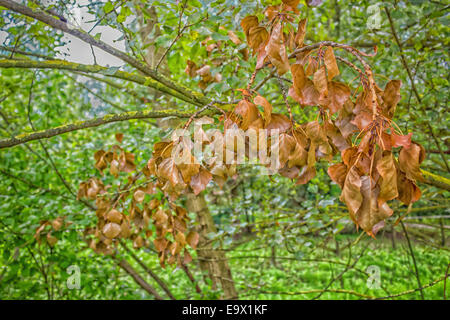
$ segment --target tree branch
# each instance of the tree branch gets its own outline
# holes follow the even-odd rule
[[[0,149],[11,147],[31,141],[54,137],[65,133],[93,127],[97,127],[108,123],[124,121],[136,119],[161,118],[172,116],[182,118],[188,118],[193,114],[185,111],[172,110],[165,110],[153,111],[149,110],[139,111],[134,111],[117,114],[108,114],[100,118],[96,118],[64,125],[50,129],[21,134],[9,139],[4,139],[0,140]],[[210,111],[214,114],[219,111]]]
[[[150,87],[162,92],[191,104],[199,106],[203,104],[194,101],[188,97],[152,79],[152,78],[118,70],[113,72],[108,68],[97,65],[88,65],[70,62],[63,60],[36,61],[34,60],[20,60],[2,59],[0,62],[0,68],[19,68],[42,69],[59,69],[89,73],[100,73],[112,77],[137,83],[145,86]]]
[[[424,183],[430,185],[449,191],[450,191],[450,179],[445,178],[445,177],[434,174],[425,170],[421,169],[421,172],[424,177]]]
[[[83,30],[77,29],[74,28],[67,23],[53,17],[47,14],[43,11],[39,9],[33,9],[10,0],[0,0],[0,5],[8,9],[40,21],[54,28],[72,35],[89,44],[97,47],[107,52],[129,64],[158,82],[201,104],[206,104],[208,99],[203,95],[192,90],[180,84],[176,84],[171,80],[152,69],[143,63],[133,58],[127,54],[111,46],[100,40],[96,39]]]
[[[136,283],[140,286],[146,291],[155,297],[156,300],[163,300],[163,299],[155,289],[143,279],[131,265],[125,260],[120,260],[116,258],[114,260],[118,261],[118,265],[134,279]]]

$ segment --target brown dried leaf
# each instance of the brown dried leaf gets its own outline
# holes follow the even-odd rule
[[[197,245],[199,241],[200,237],[198,233],[194,231],[192,231],[187,235],[186,240],[186,242],[194,249],[196,249]]]
[[[405,173],[407,178],[411,180],[416,180],[423,181],[423,177],[420,168],[420,163],[424,160],[425,156],[425,151],[422,146],[416,143],[411,143],[411,145],[408,149],[403,147],[400,151],[398,161],[399,159],[399,168]]]
[[[255,26],[250,28],[248,38],[248,42],[249,46],[253,49],[253,52],[257,52],[258,50],[261,46],[265,46],[269,38],[269,34],[267,30],[263,27],[257,26]]]
[[[356,215],[361,206],[363,201],[363,197],[361,193],[361,180],[360,176],[357,171],[356,167],[352,166],[349,170],[345,180],[343,189],[340,198],[341,201],[345,202],[349,210],[350,216],[355,223],[357,223]]]
[[[320,102],[324,105],[330,109],[332,115],[341,109],[350,96],[350,90],[348,86],[344,84],[339,82],[331,81],[328,85],[328,98]]]
[[[361,182],[361,186],[360,190],[363,198],[362,204],[357,213],[357,224],[365,231],[370,235],[375,234],[373,229],[375,225],[392,215],[393,211],[385,202],[382,205],[378,206],[377,197],[378,199],[379,188],[374,186],[374,182],[371,177],[367,176],[362,176],[360,180]]]
[[[102,231],[105,236],[110,239],[112,239],[119,235],[121,231],[121,226],[116,223],[114,223],[110,222],[112,223],[108,223],[103,227]]]
[[[326,67],[328,75],[328,81],[330,81],[336,76],[340,74],[338,66],[336,60],[333,50],[332,46],[328,46],[325,51],[324,58],[324,63]]]
[[[263,107],[264,113],[263,112],[265,126],[266,125],[271,122],[272,109],[272,105],[263,97],[259,95],[257,95],[254,99],[254,103]]]
[[[341,190],[344,186],[344,185],[347,173],[347,166],[342,163],[338,163],[333,165],[328,168],[328,173],[331,179],[341,187]]]
[[[284,47],[284,42],[281,22],[279,22],[273,27],[266,49],[267,53],[271,62],[277,69],[278,74],[282,75],[289,71],[290,67],[288,58],[285,46]]]
[[[107,220],[114,223],[120,224],[122,220],[122,214],[118,211],[115,209],[111,209],[113,210],[109,211],[106,217]]]
[[[202,191],[205,189],[208,184],[212,179],[212,174],[208,171],[202,167],[201,167],[199,173],[191,177],[190,185],[195,195],[197,195]]]
[[[305,18],[303,19],[301,19],[298,24],[298,29],[295,38],[295,43],[298,48],[303,46],[303,44],[306,33],[307,19]]]
[[[400,80],[392,80],[387,83],[383,93],[382,96],[384,104],[383,104],[382,108],[383,114],[390,118],[392,118],[395,112],[396,107],[400,99],[400,90],[402,83]]]
[[[124,136],[123,133],[116,133],[115,136],[116,140],[120,143],[122,142]]]
[[[377,161],[376,167],[378,172],[382,177],[380,185],[380,193],[378,199],[378,205],[380,206],[387,201],[394,199],[398,197],[397,180],[397,171],[392,153],[390,152],[385,152],[382,158]]]
[[[316,72],[314,73],[313,80],[314,85],[320,95],[320,100],[326,99],[328,96],[328,81],[327,79],[325,65],[322,65],[322,66],[318,68]]]

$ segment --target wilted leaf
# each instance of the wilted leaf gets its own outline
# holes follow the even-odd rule
[[[307,19],[305,18],[303,19],[301,19],[298,24],[298,29],[295,38],[295,43],[297,47],[301,47],[303,46],[304,38],[306,34]]]
[[[398,135],[393,132],[390,136],[391,138],[391,143],[392,147],[403,147],[407,149],[411,146],[411,142],[412,132],[406,135]]]
[[[385,115],[390,118],[392,118],[395,112],[396,105],[397,105],[400,99],[400,90],[402,83],[400,80],[392,80],[387,83],[384,91],[382,96],[384,103],[382,110]]]
[[[416,143],[411,143],[411,145],[408,149],[403,147],[400,151],[398,161],[399,159],[399,168],[405,173],[407,178],[411,180],[417,180],[422,181],[423,177],[420,168],[420,164],[425,157],[425,151],[422,146]]]
[[[198,233],[194,231],[192,231],[187,235],[186,240],[186,242],[194,249],[196,249],[197,245],[199,241],[200,237]]]
[[[328,168],[328,173],[331,179],[336,183],[343,189],[344,185],[347,173],[347,167],[346,165],[342,163],[338,163],[333,165]]]
[[[282,25],[279,21],[273,28],[266,48],[267,53],[271,62],[277,69],[278,74],[282,75],[289,71],[289,67],[290,67],[286,50],[284,43],[282,29]]]
[[[339,82],[331,81],[328,85],[328,98],[320,102],[327,107],[328,107],[332,115],[338,111],[342,108],[344,104],[350,96],[350,90],[347,85]]]
[[[248,38],[248,42],[249,46],[253,49],[253,52],[257,52],[260,47],[265,45],[266,44],[268,39],[269,39],[269,34],[267,30],[263,27],[255,26],[250,28]]]
[[[340,198],[341,201],[345,202],[349,210],[352,220],[357,223],[356,215],[362,204],[363,200],[360,188],[361,188],[361,180],[360,176],[357,171],[356,167],[353,166],[349,171],[347,175],[345,180],[343,189]]]
[[[115,136],[116,140],[120,143],[122,142],[124,134],[123,136],[123,133],[116,133]]]
[[[378,172],[381,176],[380,191],[378,199],[378,205],[381,206],[385,202],[397,198],[398,194],[397,183],[397,171],[395,165],[393,156],[391,152],[385,152],[385,154],[377,163],[376,167]]]
[[[264,113],[264,122],[266,126],[271,121],[272,109],[272,105],[263,97],[259,95],[257,95],[254,99],[254,103],[263,107]]]
[[[340,73],[333,50],[332,46],[328,46],[325,51],[324,58],[324,62],[327,70],[328,76],[328,81],[330,81],[336,76]]]
[[[202,167],[201,167],[199,173],[191,177],[190,185],[195,195],[197,195],[206,188],[207,184],[212,180],[212,174],[208,171]]]
[[[374,187],[374,183],[371,177],[367,176],[362,176],[360,180],[361,182],[361,188],[360,188],[363,199],[361,206],[357,213],[357,224],[365,231],[370,235],[373,235],[373,229],[375,225],[392,215],[393,211],[385,202],[379,206],[377,200],[379,191],[378,187]]]
[[[136,190],[133,195],[133,197],[136,201],[140,203],[144,200],[145,196],[145,192],[141,190]]]
[[[112,239],[119,235],[121,231],[121,226],[116,223],[114,223],[110,222],[112,223],[108,223],[103,227],[102,231],[105,236],[110,239]]]
[[[122,214],[118,211],[115,209],[113,209],[109,211],[106,217],[107,220],[115,223],[120,224],[122,220]]]
[[[326,70],[324,65],[322,65],[322,66],[318,68],[313,77],[313,82],[315,87],[319,93],[320,97],[321,100],[327,98],[328,96],[328,82],[326,74]]]
[[[259,25],[258,18],[255,16],[246,16],[241,22],[241,27],[242,27],[247,38],[248,40],[249,31],[251,27],[257,26]]]

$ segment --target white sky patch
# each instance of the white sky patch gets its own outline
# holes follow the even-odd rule
[[[58,54],[57,58],[65,59],[72,62],[87,64],[94,64],[94,59],[90,45],[79,39],[65,32],[64,39],[67,44],[59,49],[60,51],[69,55]],[[125,40],[114,41],[123,36],[122,32],[107,26],[96,26],[90,34],[93,36],[101,32],[101,36],[100,40],[121,51],[125,51]],[[75,21],[68,21],[77,27],[87,32],[95,25],[96,20],[96,16],[88,13],[86,8],[74,8],[71,14],[75,17]],[[107,67],[124,65],[123,61],[100,49],[93,46],[94,53],[96,57],[96,60],[99,65]],[[86,5],[89,1],[82,0],[76,2],[81,5]]]
[[[63,39],[67,44],[57,48],[61,53],[56,55],[56,58],[63,59],[72,62],[87,64],[94,64],[94,59],[90,45],[79,39],[71,35],[64,33]],[[125,52],[125,40],[117,41],[113,41],[122,37],[123,33],[116,29],[106,26],[96,26],[90,33],[91,37],[101,32],[100,40],[117,49]],[[76,7],[72,9],[71,15],[75,18],[70,17],[69,22],[74,28],[81,29],[87,32],[93,27],[98,19],[95,15],[88,13],[86,7],[80,8]],[[125,62],[102,50],[93,46],[93,48],[96,58],[97,64],[106,67],[114,67],[123,66]],[[4,31],[0,31],[0,43],[4,46],[8,33]],[[89,1],[85,0],[79,0],[76,4],[83,5],[87,5]],[[56,2],[51,0],[43,1],[43,5],[50,5]],[[133,19],[132,17],[128,17],[124,24]]]

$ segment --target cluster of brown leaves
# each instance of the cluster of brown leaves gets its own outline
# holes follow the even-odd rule
[[[41,244],[43,239],[51,248],[57,243],[58,239],[51,233],[59,231],[63,228],[65,228],[72,224],[71,222],[65,221],[65,217],[62,216],[52,220],[45,220],[40,222],[40,226],[35,231],[34,237],[39,244]],[[42,238],[42,234],[46,234],[44,238]]]
[[[199,75],[201,79],[198,84],[202,90],[206,89],[209,84],[222,81],[222,75],[218,72],[212,73],[210,68],[216,68],[222,66],[226,61],[223,54],[220,54],[218,58],[216,54],[214,58],[208,59],[198,66],[193,60],[187,60],[185,72],[190,78],[194,78]],[[226,41],[215,41],[209,36],[200,43],[204,46],[209,57],[216,51],[222,53],[224,48],[230,44]],[[230,41],[236,46],[241,44],[242,42],[236,34],[232,31],[228,29],[227,33]],[[248,52],[247,47],[239,50],[244,60],[248,60]],[[224,30],[226,29],[222,26],[218,28]]]
[[[100,172],[103,176],[103,170],[109,166],[110,172],[113,176],[117,178],[120,172],[124,172],[129,173],[135,171],[136,167],[134,163],[134,154],[125,152],[120,146],[115,145],[108,151],[100,150],[95,153],[94,157],[96,162],[95,166]],[[121,140],[120,136],[116,138]]]
[[[296,60],[294,64],[290,64],[287,51],[302,47],[306,31],[306,19],[300,20],[296,32],[291,24],[292,18],[288,11],[298,12],[296,8],[299,1],[282,1],[281,5],[268,7],[265,12],[268,29],[260,23],[256,16],[248,16],[242,20],[241,25],[246,35],[248,44],[258,55],[256,69],[272,64],[281,76],[291,70],[293,84],[289,91],[289,96],[303,108],[309,106],[319,106],[321,122],[316,121],[291,128],[286,120],[286,128],[280,139],[280,162],[284,167],[278,172],[284,176],[298,179],[298,183],[306,183],[315,175],[314,162],[321,158],[330,161],[337,150],[341,153],[342,162],[330,167],[329,176],[343,188],[341,199],[347,204],[352,220],[370,235],[374,235],[392,213],[387,201],[397,199],[408,205],[420,198],[420,190],[415,182],[422,179],[419,167],[425,156],[424,148],[416,143],[411,143],[411,134],[403,135],[394,129],[392,120],[400,95],[401,82],[397,80],[389,81],[383,91],[367,73],[360,74],[362,91],[354,90],[347,85],[335,79],[340,73],[333,48],[329,46],[321,47],[317,50],[303,50],[295,56]],[[266,128],[267,124],[266,119],[260,120],[254,106],[248,99],[242,101],[234,111],[241,116],[240,127]],[[397,147],[401,147],[397,161],[393,153]],[[354,102],[351,98],[352,92],[356,97]]]
[[[116,192],[107,192],[111,189],[110,185],[105,186],[102,181],[95,177],[81,183],[78,193],[78,199],[85,198],[95,200],[97,223],[95,227],[85,229],[85,235],[88,246],[98,253],[109,254],[114,254],[119,239],[132,241],[134,248],[149,247],[151,240],[159,255],[161,265],[176,263],[189,263],[192,259],[186,248],[186,244],[195,249],[199,238],[198,233],[186,230],[188,218],[186,210],[170,202],[165,207],[166,201],[157,199],[157,185],[148,179],[149,170],[144,168],[143,172],[147,175],[144,182],[137,186],[133,186],[136,181],[129,175],[127,184]],[[116,172],[110,168],[115,165],[114,153],[120,159],[121,154],[127,159],[134,159],[134,155],[126,152],[118,146],[113,146],[113,150],[120,150],[120,153],[99,151],[95,153],[96,167],[101,173],[109,166],[109,172],[117,178]],[[99,161],[104,161],[106,165],[98,166]],[[132,172],[129,166],[126,172]]]
[[[266,63],[275,66],[279,75],[282,75],[289,71],[290,66],[287,51],[288,49],[292,50],[298,47],[302,47],[306,31],[306,19],[300,20],[296,31],[290,24],[285,24],[285,21],[292,21],[292,16],[289,12],[299,13],[297,8],[299,1],[283,1],[283,4],[276,6],[271,6],[266,9],[265,15],[269,22],[267,23],[268,29],[265,24],[261,24],[256,16],[247,16],[241,21],[241,25],[245,33],[248,45],[252,48],[253,54],[257,53],[257,61],[256,70],[262,68]],[[283,31],[287,27],[287,32]]]
[[[341,154],[342,162],[331,166],[328,171],[331,178],[342,187],[341,200],[346,203],[353,221],[370,235],[374,235],[384,224],[384,219],[392,215],[393,211],[388,205],[387,201],[397,199],[407,205],[418,200],[422,194],[415,181],[423,179],[419,166],[425,157],[425,149],[417,143],[411,141],[412,133],[406,135],[398,134],[393,126],[392,117],[400,97],[401,81],[389,81],[384,90],[376,87],[376,99],[379,109],[376,115],[373,114],[372,103],[373,99],[369,91],[364,91],[359,95],[354,103],[348,99],[335,122],[344,136],[351,136],[354,132],[358,133],[359,144],[344,150]],[[398,161],[393,152],[400,146]]]

